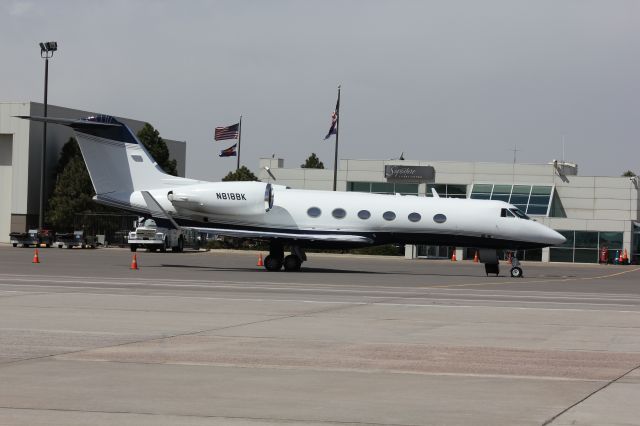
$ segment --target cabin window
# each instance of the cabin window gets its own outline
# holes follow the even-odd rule
[[[307,214],[311,217],[315,218],[320,216],[321,214],[321,210],[317,207],[312,207],[307,210]]]
[[[396,214],[395,213],[391,211],[388,211],[383,213],[383,218],[388,221],[390,221],[395,220],[396,216]]]
[[[413,212],[412,214],[411,212],[408,216],[409,221],[414,222],[418,222],[421,220],[421,216],[419,213]]]
[[[368,210],[362,210],[358,212],[358,217],[361,219],[365,220],[370,218],[371,214]]]
[[[332,211],[332,215],[334,218],[341,219],[345,217],[346,216],[346,212],[344,209],[340,208],[337,208]]]
[[[444,223],[447,219],[447,217],[443,214],[435,214],[433,218],[434,222],[439,223]]]

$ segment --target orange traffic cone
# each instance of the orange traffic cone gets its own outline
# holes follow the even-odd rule
[[[623,263],[626,264],[628,263],[628,255],[626,247],[624,250],[623,259]]]
[[[454,246],[453,251],[453,253],[451,259],[451,261],[455,262],[456,261],[457,261],[456,253],[456,249]]]
[[[624,257],[623,252],[621,249],[619,256],[619,264],[624,264]]]
[[[258,259],[257,266],[264,266],[262,255],[260,252]]]
[[[131,264],[130,269],[134,270],[138,270],[139,269],[138,267],[136,254],[134,252]]]
[[[479,262],[478,251],[476,250],[473,261],[474,263],[478,263]]]
[[[34,253],[34,257],[33,258],[32,263],[40,263],[39,257],[39,253],[37,248],[36,248]]]

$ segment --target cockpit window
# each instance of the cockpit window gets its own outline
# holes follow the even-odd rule
[[[523,219],[528,220],[531,218],[528,216],[520,210],[516,208],[513,208],[509,210],[514,213],[513,214],[519,218]]]
[[[501,217],[514,218],[516,217],[514,213],[505,208],[504,208],[502,209],[501,210]]]

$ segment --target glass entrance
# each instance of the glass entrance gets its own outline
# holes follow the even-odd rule
[[[450,247],[446,246],[417,245],[417,258],[428,258],[445,259],[450,257]]]

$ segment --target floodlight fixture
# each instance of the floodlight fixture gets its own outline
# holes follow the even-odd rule
[[[57,51],[57,42],[53,41],[48,41],[50,42],[40,42],[39,45],[41,49],[41,57],[44,58],[48,58],[52,57],[54,52]]]

